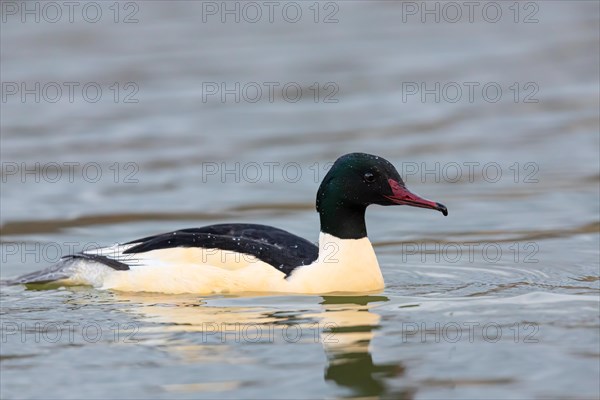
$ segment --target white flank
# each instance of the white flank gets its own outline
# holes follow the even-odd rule
[[[76,279],[69,280],[76,284],[86,283],[104,289],[135,292],[188,293],[202,294],[248,292],[276,292],[299,293],[360,292],[381,290],[384,286],[383,278],[372,246],[368,238],[356,239],[340,239],[328,234],[321,233],[319,240],[319,258],[312,264],[296,268],[290,277],[286,279],[284,273],[252,256],[214,249],[190,248],[171,248],[133,254],[122,254],[130,245],[95,250],[94,254],[101,254],[130,265],[130,270],[124,271],[113,270],[101,264],[80,262],[77,268]]]

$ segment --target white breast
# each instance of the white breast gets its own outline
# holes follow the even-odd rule
[[[293,292],[304,293],[353,292],[378,291],[384,287],[384,282],[378,262],[371,243],[367,237],[359,239],[341,239],[325,233],[321,233],[319,239],[319,258],[313,264],[296,269],[288,280]]]

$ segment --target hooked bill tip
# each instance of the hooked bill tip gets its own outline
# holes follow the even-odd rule
[[[447,207],[440,203],[436,203],[437,208],[444,216],[448,216],[448,212]]]

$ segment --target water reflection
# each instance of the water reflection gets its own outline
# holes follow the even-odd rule
[[[370,311],[377,303],[390,301],[386,296],[367,296],[349,297],[325,296],[321,304],[323,307],[322,318],[334,325],[330,330],[338,341],[334,344],[323,343],[328,361],[324,376],[325,380],[335,382],[338,386],[351,389],[353,394],[349,397],[377,397],[382,396],[399,399],[412,399],[414,391],[410,389],[395,393],[390,393],[388,388],[384,381],[389,378],[396,378],[404,375],[405,368],[401,362],[378,364],[374,362],[370,349],[371,343],[377,329],[379,329],[380,315]]]
[[[133,305],[131,310],[146,322],[140,333],[142,337],[147,337],[152,345],[160,346],[186,363],[218,363],[232,358],[241,363],[264,364],[270,360],[261,356],[264,352],[252,353],[247,346],[266,344],[273,346],[293,344],[294,348],[287,352],[293,358],[296,352],[312,351],[310,345],[320,342],[327,358],[323,376],[325,383],[334,383],[351,397],[374,397],[413,398],[414,389],[392,392],[385,380],[401,377],[405,371],[405,366],[400,362],[376,364],[371,353],[372,340],[380,326],[380,315],[372,310],[389,299],[384,296],[327,296],[316,298],[318,302],[295,302],[293,297],[280,298],[287,306],[271,307],[273,297],[254,297],[250,307],[247,298],[230,297],[213,299],[191,296],[169,296],[123,293],[117,293],[116,297]],[[170,391],[198,392],[217,390],[213,388],[238,387],[246,383],[241,381],[223,382],[219,385],[195,382],[184,385],[167,385],[163,388]]]

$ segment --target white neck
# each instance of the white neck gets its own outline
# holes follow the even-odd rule
[[[383,278],[371,243],[367,237],[359,239],[341,239],[326,233],[321,233],[319,239],[319,257],[313,264],[298,268],[289,279],[290,284],[294,286],[294,291],[316,293],[339,292],[360,292],[381,290],[384,286]]]

